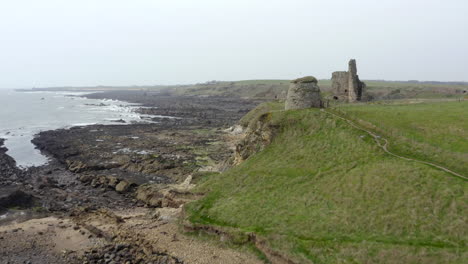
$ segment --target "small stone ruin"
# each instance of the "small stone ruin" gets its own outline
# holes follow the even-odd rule
[[[313,107],[320,108],[322,104],[320,93],[320,89],[317,84],[317,78],[310,76],[300,78],[292,81],[289,88],[285,104],[285,110],[294,109],[300,109],[309,108]]]
[[[333,99],[337,100],[349,102],[355,102],[361,100],[363,91],[365,87],[365,83],[360,81],[357,72],[356,60],[352,59],[349,62],[349,71],[338,71],[332,73],[332,89],[334,94]]]

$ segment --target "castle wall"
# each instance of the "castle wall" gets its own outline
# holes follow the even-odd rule
[[[349,61],[348,71],[340,71],[332,73],[332,90],[334,94],[334,99],[342,101],[352,102],[361,101],[362,91],[365,86],[365,84],[358,79],[356,61],[353,59]]]
[[[358,101],[358,97],[359,91],[358,92],[359,86],[359,81],[357,75],[357,70],[356,61],[353,59],[349,61],[348,80],[348,102],[353,102]]]
[[[285,110],[294,109],[301,109],[314,107],[321,108],[321,101],[320,90],[317,84],[313,82],[305,83],[297,82],[299,83],[291,83],[288,91],[287,98],[285,104]]]
[[[337,100],[345,101],[348,100],[348,87],[349,83],[348,72],[344,71],[340,71],[338,72],[333,72],[332,75],[332,90]]]

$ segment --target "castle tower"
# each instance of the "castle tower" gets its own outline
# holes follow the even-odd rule
[[[285,110],[294,109],[299,109],[315,107],[319,108],[321,107],[321,103],[320,88],[318,87],[316,78],[311,76],[295,79],[291,83],[288,91],[286,100],[285,105]]]
[[[359,86],[358,82],[359,82],[357,74],[357,71],[356,60],[352,59],[349,61],[348,74],[348,102],[354,102],[360,100],[360,98],[358,99],[358,93]]]
[[[362,96],[362,91],[366,85],[358,79],[357,70],[356,60],[350,59],[348,66],[348,71],[340,71],[332,73],[332,88],[334,95],[334,99],[343,101],[350,102],[360,101]]]

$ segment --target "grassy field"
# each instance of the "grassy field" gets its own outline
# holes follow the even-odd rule
[[[198,190],[208,193],[204,198],[188,206],[189,220],[194,223],[233,228],[245,232],[254,232],[268,240],[271,247],[301,262],[318,263],[464,263],[468,257],[467,249],[468,227],[468,188],[467,182],[426,165],[405,161],[385,154],[368,135],[333,116],[315,109],[267,113],[267,121],[278,129],[277,136],[265,150],[252,156],[240,165],[218,175],[207,178],[199,184]],[[351,106],[345,110],[352,114],[370,113],[368,118],[384,119],[388,116],[386,110],[378,111],[366,110],[364,106]],[[415,129],[406,125],[413,116],[420,117],[417,110],[410,108],[405,111],[415,111],[407,117],[407,121],[400,124],[399,118],[389,118],[388,124],[401,126],[404,136]],[[417,122],[439,131],[444,127],[437,122],[426,123],[422,117]],[[455,141],[438,147],[449,152],[461,148]],[[427,141],[436,145],[442,139],[435,135]],[[459,110],[457,105],[448,104],[438,107]],[[448,125],[458,117],[447,118]],[[270,102],[270,109],[281,107]],[[437,108],[427,106],[422,112]],[[453,130],[447,129],[444,134],[450,134]],[[452,137],[459,139],[456,131]],[[466,129],[461,133],[466,137]],[[258,114],[265,113],[263,108]]]
[[[368,122],[361,122],[361,125],[374,130],[389,139],[391,143],[389,149],[397,153],[415,158],[430,161],[445,166],[465,175],[468,175],[468,101],[454,102],[438,102],[405,104],[401,103],[383,104],[376,104],[372,105],[366,104],[352,104],[344,105],[338,108],[342,112],[346,114],[353,119],[358,120],[363,120]]]
[[[244,80],[246,81],[219,82],[190,85],[177,87],[177,85],[168,90],[180,95],[199,95],[222,96],[233,96],[249,98],[273,99],[276,97],[285,98],[287,90],[289,86],[289,80]]]
[[[172,86],[167,89],[177,94],[188,95],[211,95],[234,96],[253,98],[273,99],[278,98],[285,98],[289,86],[290,80],[245,80],[241,81],[224,81],[182,86]],[[446,84],[395,82],[378,81],[365,81],[367,85],[366,93],[366,98],[372,98],[375,100],[386,100],[412,98],[458,98],[463,96],[463,91],[468,90],[468,85],[464,84]],[[318,84],[324,94],[330,94],[331,90],[331,80],[327,79],[321,79]]]
[[[435,99],[446,98],[459,98],[463,96],[463,91],[468,91],[468,85],[464,84],[444,84],[422,83],[391,82],[375,81],[365,81],[367,93],[375,99],[380,100],[416,98],[431,98]]]
[[[165,94],[170,94],[194,96],[232,96],[248,98],[263,99],[271,100],[276,99],[284,99],[286,95],[291,80],[283,80],[268,79],[264,80],[217,81],[203,83],[183,85],[160,85],[138,86],[106,86],[84,87],[56,87],[37,89],[35,90],[82,91],[100,91],[123,90],[150,91],[158,91]],[[436,99],[445,98],[459,98],[467,94],[462,91],[468,91],[468,83],[422,83],[402,82],[380,81],[368,81],[364,80],[367,85],[366,91],[364,94],[366,99],[381,100],[387,100],[411,98],[432,98]],[[324,95],[328,95],[331,99],[331,79],[322,79],[317,83]]]

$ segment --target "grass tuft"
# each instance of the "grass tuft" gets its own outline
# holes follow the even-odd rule
[[[308,76],[300,78],[290,81],[293,83],[316,83],[318,82],[316,78],[312,76]]]

